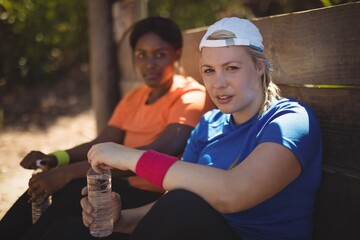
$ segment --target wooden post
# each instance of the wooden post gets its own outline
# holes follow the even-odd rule
[[[132,52],[130,48],[129,39],[129,32],[127,32],[130,26],[139,20],[147,16],[147,0],[126,0],[122,1],[118,1],[113,4],[113,15],[115,39],[117,45],[118,67],[120,74],[119,79],[120,95],[122,96],[127,92],[135,87],[143,84],[143,80],[135,72],[132,59]]]
[[[102,131],[111,115],[113,110],[119,99],[118,73],[116,59],[116,51],[113,34],[112,15],[112,0],[88,0],[89,14],[89,25],[90,59],[90,77],[91,85],[92,103],[95,113],[98,133]]]

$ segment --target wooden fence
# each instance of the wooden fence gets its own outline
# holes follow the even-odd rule
[[[316,113],[321,127],[324,148],[323,159],[323,177],[316,204],[314,239],[319,240],[331,239],[346,240],[360,239],[360,74],[360,2],[309,11],[262,18],[252,21],[259,27],[264,39],[265,53],[274,66],[273,79],[280,87],[284,96],[293,97],[311,106]],[[182,64],[187,73],[197,79],[201,79],[198,70],[198,45],[207,28],[189,30],[183,35],[185,40]]]

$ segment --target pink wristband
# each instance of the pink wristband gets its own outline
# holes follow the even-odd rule
[[[178,160],[176,157],[169,156],[165,154],[160,153],[153,150],[149,150],[142,154],[142,155],[138,161],[136,166],[135,171],[137,175],[144,178],[154,184],[162,188],[163,180],[168,170],[172,165],[174,163]]]

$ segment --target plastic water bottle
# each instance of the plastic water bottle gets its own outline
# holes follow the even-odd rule
[[[112,208],[111,201],[111,173],[109,169],[103,174],[99,174],[95,172],[91,167],[87,173],[87,177],[88,197],[89,201],[93,208],[94,221],[91,225],[89,230],[91,235],[95,237],[103,237],[107,236],[111,234],[113,230]]]
[[[33,224],[37,222],[37,221],[45,210],[51,205],[52,201],[52,197],[50,196],[46,198],[43,197],[45,196],[41,196],[36,199],[37,200],[32,201],[32,222]],[[46,170],[46,166],[42,165],[41,162],[43,160],[37,160],[36,163],[37,169],[34,170],[33,175],[33,176]]]

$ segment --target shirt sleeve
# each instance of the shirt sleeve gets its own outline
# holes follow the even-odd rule
[[[284,111],[278,114],[264,129],[260,139],[259,143],[268,142],[273,142],[281,144],[291,150],[296,156],[303,168],[309,164],[309,160],[314,159],[314,155],[318,154],[319,150],[321,147],[320,130],[315,117],[311,110],[303,107],[298,107],[293,109]]]

